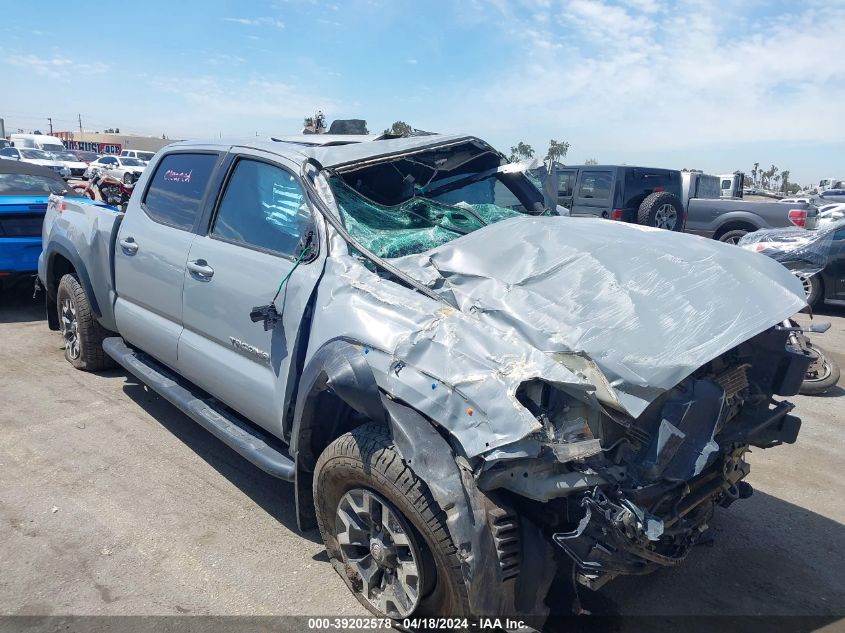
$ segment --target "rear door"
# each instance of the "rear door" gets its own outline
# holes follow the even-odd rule
[[[612,170],[599,169],[593,170],[584,169],[580,172],[573,196],[571,216],[588,216],[610,218],[614,178]]]
[[[115,306],[115,317],[119,332],[128,341],[171,367],[176,367],[178,339],[182,329],[182,291],[188,254],[205,200],[209,181],[221,155],[210,152],[173,152],[164,156],[158,163],[141,201],[134,196],[120,228],[115,249],[115,286],[118,295]]]
[[[188,257],[183,296],[183,330],[178,344],[179,372],[249,419],[277,435],[282,436],[283,413],[286,409],[290,368],[298,335],[302,329],[303,316],[320,274],[319,264],[311,262],[312,249],[303,257],[299,243],[313,227],[310,207],[293,165],[274,155],[245,149],[235,152],[228,164],[226,179],[207,230],[192,243]],[[282,321],[266,330],[262,322],[254,322],[249,314],[255,307],[270,304],[277,292],[276,308]],[[285,285],[280,289],[280,284],[289,275]]]

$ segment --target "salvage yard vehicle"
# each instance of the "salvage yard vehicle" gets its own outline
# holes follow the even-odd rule
[[[60,139],[54,136],[39,134],[34,134],[16,133],[9,136],[12,146],[21,149],[28,148],[42,150],[48,152],[60,152],[65,150],[64,145]]]
[[[144,170],[147,164],[143,161],[136,158],[106,155],[99,158],[90,163],[82,176],[83,179],[88,180],[99,174],[105,174],[121,180],[126,184],[130,184],[136,182]]]
[[[614,165],[586,165],[577,167],[562,167],[557,170],[558,182],[558,203],[569,209],[571,217],[599,217],[682,232],[685,220],[685,210],[682,202],[681,173],[676,170]]]
[[[8,147],[0,150],[0,159],[12,160],[41,166],[50,169],[62,177],[67,178],[71,177],[71,172],[62,162],[55,159],[51,153],[37,149]]]
[[[687,208],[687,216],[686,231],[730,244],[737,244],[745,234],[762,229],[786,227],[798,227],[812,229],[816,227],[818,209],[811,203],[785,203],[778,201],[762,202],[728,198],[714,199],[690,198]]]
[[[0,289],[22,284],[31,285],[36,274],[41,245],[41,229],[50,194],[74,196],[73,192],[69,192],[67,183],[52,170],[25,162],[0,160]]]
[[[146,151],[125,149],[121,151],[120,157],[124,157],[135,158],[144,162],[147,163],[152,160],[156,152],[150,151]]]
[[[812,232],[796,228],[767,230],[745,236],[738,244],[743,248],[761,253],[778,261],[793,272],[801,281],[804,287],[808,304],[813,307],[823,304],[845,306],[845,220],[841,219],[827,223]]]
[[[45,220],[39,269],[50,327],[63,333],[67,361],[85,371],[118,364],[259,468],[294,485],[299,527],[319,527],[333,566],[361,604],[379,616],[524,615],[536,624],[548,614],[547,595],[558,568],[586,587],[598,588],[615,577],[679,565],[711,523],[715,509],[749,496],[747,451],[795,441],[801,424],[790,403],[775,397],[796,394],[809,363],[780,324],[806,305],[800,281],[768,257],[709,240],[596,219],[554,217],[531,182],[488,144],[472,136],[438,135],[360,142],[310,136],[283,141],[179,142],[160,151],[140,179],[124,215],[54,196]]]
[[[88,163],[80,160],[75,152],[69,151],[64,151],[51,154],[56,161],[60,162],[68,169],[70,173],[69,177],[73,177],[80,178],[88,167]]]

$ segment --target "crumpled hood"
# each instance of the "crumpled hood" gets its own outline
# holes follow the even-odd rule
[[[733,347],[798,312],[806,303],[801,283],[781,265],[764,256],[709,239],[597,219],[554,217],[521,217],[497,223],[425,253],[396,259],[391,263],[446,297],[464,313],[475,316],[483,327],[502,332],[502,338],[519,339],[550,356],[597,386],[596,396],[603,401],[636,417],[655,399],[703,365]]]

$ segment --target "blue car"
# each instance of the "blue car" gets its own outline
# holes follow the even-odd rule
[[[31,282],[37,271],[38,258],[41,251],[41,230],[49,196],[55,194],[78,198],[79,194],[73,191],[61,177],[51,170],[40,166],[12,160],[0,160],[0,289]]]

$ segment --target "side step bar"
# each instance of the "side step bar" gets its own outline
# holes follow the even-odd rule
[[[213,399],[200,397],[191,391],[192,386],[146,354],[128,347],[121,337],[105,338],[102,345],[105,352],[124,368],[258,468],[275,477],[288,481],[294,481],[295,473],[294,463],[288,455],[269,445],[259,431],[239,419],[233,414],[222,409]]]

